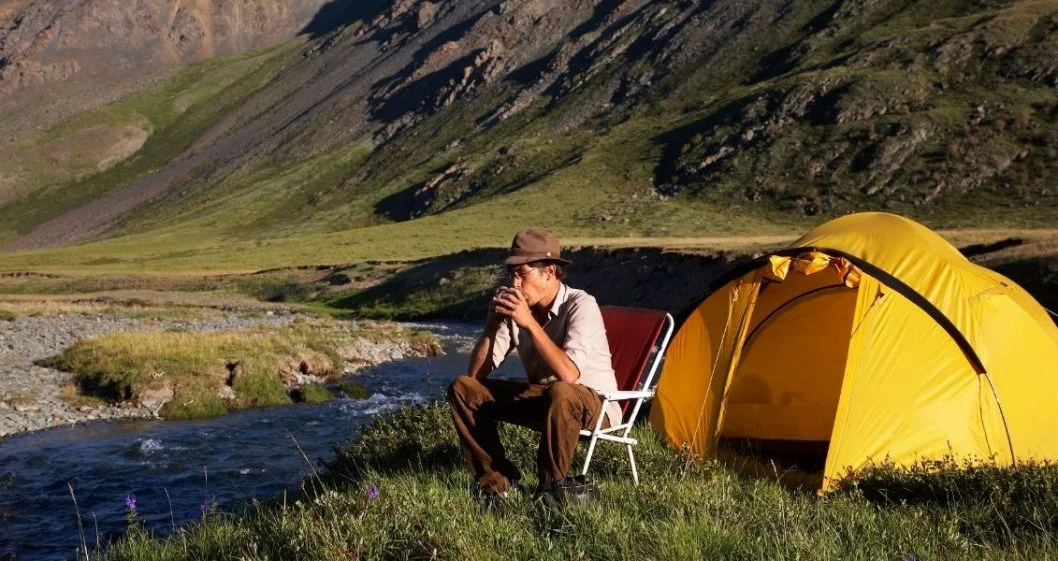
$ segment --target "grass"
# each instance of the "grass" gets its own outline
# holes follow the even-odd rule
[[[6,397],[6,402],[10,405],[14,406],[25,405],[31,405],[35,404],[37,400],[37,396],[35,392],[28,390],[15,390]]]
[[[60,399],[66,403],[74,407],[90,407],[95,408],[106,404],[105,400],[99,397],[82,393],[76,383],[63,384],[60,394]]]
[[[290,395],[292,400],[296,403],[322,403],[335,399],[334,394],[323,384],[314,383],[304,385],[298,388],[291,390]]]
[[[175,75],[158,86],[132,95],[100,110],[81,116],[46,133],[39,143],[70,135],[81,128],[97,124],[119,124],[137,119],[146,120],[151,134],[141,149],[128,159],[103,172],[73,178],[57,187],[30,193],[10,204],[0,207],[0,242],[6,242],[30,231],[36,226],[157,170],[188,148],[226,115],[241,105],[251,94],[267,84],[283,59],[300,42],[292,41],[281,46],[251,54],[216,59],[180,69]],[[235,69],[216,80],[218,69]]]
[[[0,321],[14,322],[18,319],[18,314],[10,310],[4,309],[0,309]]]
[[[406,133],[376,147],[365,139],[301,148],[304,133],[227,173],[190,174],[178,188],[124,220],[117,236],[84,245],[7,255],[0,270],[92,273],[246,272],[279,267],[431,258],[475,247],[501,247],[522,225],[546,226],[564,239],[649,240],[696,237],[795,236],[832,217],[856,210],[888,210],[911,216],[934,228],[1048,227],[1058,215],[1050,131],[1056,130],[1052,90],[1030,80],[1012,78],[984,53],[973,53],[981,68],[941,69],[938,48],[963,35],[983,45],[1040,43],[1023,29],[1041,13],[1056,10],[1053,2],[971,6],[945,1],[826,14],[832,3],[810,2],[791,7],[757,37],[735,37],[754,48],[727,48],[664,74],[639,103],[592,117],[575,127],[567,124],[612,74],[627,71],[617,62],[590,69],[596,76],[554,103],[539,102],[503,122],[483,128],[478,123],[517,92],[509,79],[432,115]],[[157,143],[170,157],[209,120],[232,108],[298,55],[295,42],[268,52],[192,67],[161,89],[123,103],[146,115],[157,130],[124,177],[119,166],[94,180],[114,188],[165,159],[149,156]],[[467,166],[465,177],[442,184],[422,218],[398,220],[425,181],[456,163]],[[702,175],[675,180],[673,175],[752,129],[757,136]],[[23,232],[43,200],[0,211],[0,222]],[[836,94],[816,100],[819,112],[782,114],[786,105],[825,85]],[[624,42],[632,41],[653,23],[629,16]],[[660,2],[646,10],[661,21],[680,9]],[[966,121],[979,103],[989,106],[988,119],[973,125]],[[943,179],[948,187],[939,201],[922,203]],[[384,317],[391,303],[378,299],[365,305]],[[909,141],[920,124],[930,135],[920,145]],[[886,110],[861,119],[852,114],[863,107]],[[344,122],[341,115],[322,114],[313,123]],[[670,178],[679,194],[658,196]],[[775,57],[804,52],[787,65]],[[175,106],[189,103],[186,115],[175,115]],[[84,197],[102,192],[86,183]],[[907,149],[915,152],[905,163],[898,159]],[[856,117],[837,122],[838,112]]]
[[[333,308],[354,311],[358,316],[388,319],[420,319],[434,317],[474,319],[484,307],[486,296],[495,288],[498,275],[503,273],[502,268],[496,265],[478,267],[470,266],[443,272],[437,279],[432,276],[418,276],[402,281],[398,274],[395,281],[385,282],[365,290],[356,290],[349,293],[338,292],[324,297],[323,302]],[[481,306],[470,306],[480,302]]]
[[[337,387],[347,398],[360,400],[361,399],[365,399],[371,396],[372,392],[360,383],[353,381],[343,381],[338,384]]]
[[[915,472],[884,470],[869,474],[858,485],[824,496],[781,486],[774,478],[747,477],[720,464],[688,461],[669,448],[646,426],[635,430],[642,485],[632,486],[624,452],[615,446],[601,446],[592,469],[603,495],[596,504],[570,506],[557,512],[533,506],[521,492],[503,502],[497,512],[484,511],[465,492],[470,477],[462,461],[447,408],[439,404],[412,407],[377,419],[326,464],[318,477],[304,482],[305,495],[298,500],[254,506],[239,514],[212,514],[164,539],[137,530],[97,556],[105,560],[230,559],[476,559],[903,559],[912,554],[921,559],[1050,559],[1058,550],[1058,494],[1058,470],[1053,466],[1024,466],[1015,471],[988,468],[966,471],[950,465],[928,466]],[[503,437],[512,460],[530,472],[537,438],[531,431],[506,426]]]
[[[432,336],[380,323],[349,328],[332,321],[300,322],[288,328],[211,333],[190,333],[179,331],[116,334],[78,342],[58,355],[42,361],[42,365],[74,373],[78,391],[67,399],[101,399],[111,403],[129,402],[141,404],[159,391],[172,390],[172,398],[161,407],[159,414],[166,418],[194,418],[218,415],[234,409],[287,404],[296,401],[319,402],[328,390],[322,387],[303,386],[296,381],[299,374],[335,381],[343,374],[342,348],[362,338],[399,344],[406,341],[415,353],[432,344]]]

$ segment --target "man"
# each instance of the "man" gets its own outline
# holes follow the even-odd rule
[[[534,500],[543,499],[556,488],[574,488],[566,477],[581,429],[592,429],[602,413],[600,392],[618,389],[601,314],[595,299],[587,293],[564,285],[565,267],[572,262],[561,258],[558,240],[547,232],[527,228],[514,236],[509,257],[505,260],[511,285],[499,288],[492,299],[486,326],[471,355],[467,374],[457,378],[449,388],[448,398],[466,460],[476,480],[477,490],[488,505],[504,495],[520,478],[519,470],[506,458],[497,430],[498,420],[514,423],[542,432],[536,462],[540,485]],[[500,366],[512,350],[517,350],[528,375],[528,382],[488,379],[489,374]],[[604,427],[617,424],[621,417],[619,406],[613,402],[605,413]]]

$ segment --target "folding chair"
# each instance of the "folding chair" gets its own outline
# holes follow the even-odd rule
[[[628,436],[644,401],[653,397],[655,392],[653,381],[668,345],[674,328],[674,320],[670,314],[656,310],[610,306],[602,306],[601,308],[619,391],[599,392],[604,399],[601,411],[605,412],[611,402],[620,402],[623,418],[619,425],[601,429],[605,414],[600,415],[593,431],[581,430],[580,436],[590,438],[582,475],[587,475],[597,442],[601,440],[624,444],[627,448],[634,482],[638,486],[638,476],[633,450],[637,440]],[[640,383],[645,370],[647,375]]]

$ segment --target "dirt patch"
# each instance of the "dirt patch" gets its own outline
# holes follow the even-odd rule
[[[47,144],[41,150],[54,165],[63,168],[74,168],[82,174],[92,173],[109,169],[137,152],[150,136],[149,123],[141,117],[137,123],[117,125],[103,124],[81,129]]]
[[[19,194],[18,190],[18,186],[20,182],[20,176],[12,172],[9,171],[5,172],[0,172],[0,206],[17,198]]]

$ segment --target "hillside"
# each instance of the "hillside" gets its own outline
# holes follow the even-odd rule
[[[122,125],[111,133],[127,140],[110,167],[49,184],[45,191],[23,192],[0,181],[0,240],[12,251],[102,240],[83,248],[10,257],[14,268],[48,260],[99,261],[139,269],[191,265],[287,247],[291,264],[306,263],[327,243],[361,244],[383,241],[417,257],[505,241],[515,224],[544,223],[568,237],[689,236],[724,234],[790,234],[837,214],[864,209],[883,209],[915,217],[934,227],[1039,227],[1056,223],[1058,162],[1058,1],[720,1],[714,2],[619,0],[398,1],[350,19],[349,25],[268,50],[200,63],[19,146],[49,146],[72,161],[77,139],[101,123]],[[36,174],[55,171],[45,159]]]
[[[65,118],[104,102],[113,101],[153,80],[166,76],[171,67],[262,48],[295,38],[296,34],[317,35],[354,20],[356,11],[344,6],[338,10],[325,0],[310,0],[294,3],[259,0],[225,2],[206,0],[145,0],[132,3],[109,0],[62,0],[58,1],[0,0],[0,107],[5,117],[0,126],[0,147],[42,131]]]

